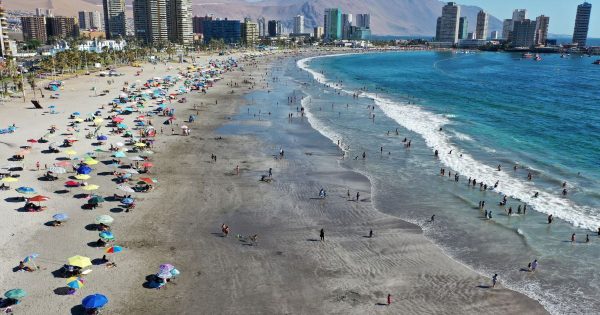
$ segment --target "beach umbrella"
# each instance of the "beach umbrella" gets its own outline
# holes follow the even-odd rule
[[[114,238],[115,238],[113,233],[109,231],[104,231],[100,233],[99,232],[99,237],[106,240],[114,240]]]
[[[103,197],[99,196],[94,196],[90,198],[87,203],[90,204],[98,204],[106,201],[105,200]]]
[[[82,268],[85,268],[92,265],[90,258],[83,256],[78,255],[68,258],[68,264],[74,266]]]
[[[91,184],[93,185],[87,185],[82,187],[82,189],[86,191],[90,191],[99,189],[99,186],[97,185]]]
[[[70,187],[77,187],[81,184],[79,182],[73,181],[67,181],[66,183],[65,181],[65,186]]]
[[[80,116],[81,115],[80,112],[75,112],[71,114],[74,116]]]
[[[144,161],[144,159],[139,156],[136,156],[128,158],[133,161]]]
[[[169,279],[173,277],[173,276],[170,271],[166,271],[164,272],[160,272],[156,274],[157,277],[163,279]]]
[[[40,255],[36,253],[33,253],[27,256],[23,259],[23,262],[34,262],[32,261]]]
[[[135,169],[126,169],[125,172],[131,174],[139,174],[139,172]]]
[[[36,143],[39,142],[35,139],[28,139],[27,142],[32,143]]]
[[[68,150],[67,151],[66,149],[65,154],[70,155],[74,155],[78,153],[74,150],[70,149]]]
[[[127,129],[128,127],[126,124],[120,123],[118,125],[117,123],[117,128],[122,129]]]
[[[125,144],[121,142],[117,142],[115,145],[119,147],[123,147]]]
[[[36,192],[37,191],[33,188],[31,187],[27,187],[24,186],[17,188],[16,191],[22,194],[28,195],[31,194],[35,194]]]
[[[10,299],[19,300],[26,296],[28,294],[22,289],[12,289],[4,293],[4,295],[5,297]]]
[[[106,253],[117,253],[122,251],[122,247],[121,246],[117,246],[115,245],[110,247],[105,250]]]
[[[95,218],[95,223],[98,224],[111,225],[114,221],[114,220],[111,216],[107,215],[100,215]]]
[[[180,275],[180,271],[177,269],[173,268],[170,272],[173,278],[174,276],[174,278]]]
[[[74,289],[78,289],[83,287],[84,286],[84,282],[82,278],[76,277],[71,277],[67,279],[67,286]]]
[[[135,143],[134,146],[139,147],[145,147],[146,145],[145,143],[139,142],[137,143]]]
[[[120,185],[116,188],[118,189],[126,192],[133,193],[136,191],[131,188],[131,187],[124,185]]]
[[[12,177],[5,177],[0,180],[1,181],[6,183],[17,182],[18,180],[19,179]]]
[[[91,159],[87,159],[83,161],[84,164],[89,165],[95,165],[99,163],[99,161],[89,158]]]
[[[112,121],[116,123],[120,123],[120,122],[124,121],[124,118],[120,117],[117,116],[117,117],[112,118]]]
[[[186,125],[184,125],[180,127],[182,128],[180,129],[188,129],[190,128]]]
[[[54,166],[56,167],[49,167],[47,170],[53,173],[58,174],[64,174],[66,173],[66,169],[62,167],[58,167]]]
[[[84,119],[80,118],[76,118],[73,120],[77,123],[81,123],[84,122]]]
[[[141,179],[140,177],[140,181],[146,183],[150,185],[152,185],[158,181],[155,179],[148,178],[146,177],[142,177]]]
[[[82,306],[87,309],[95,309],[104,307],[108,302],[108,298],[102,294],[96,293],[97,294],[90,295],[86,297],[82,300]]]
[[[125,199],[121,200],[121,203],[125,205],[129,205],[134,203],[134,199],[130,198],[123,198]]]
[[[146,162],[141,165],[144,167],[149,168],[154,166],[153,163],[149,162]]]
[[[169,272],[173,269],[176,268],[171,264],[161,264],[159,267],[159,269],[160,273]]]
[[[65,221],[69,219],[69,216],[67,214],[63,213],[54,214],[52,218],[57,221],[61,221],[59,222]]]
[[[97,125],[100,124],[105,120],[101,118],[97,118],[92,121]]]
[[[61,161],[54,163],[55,166],[62,167],[68,167],[72,165],[72,163],[68,161]]]
[[[118,158],[125,158],[126,156],[125,152],[122,151],[118,151],[114,153],[113,156],[113,157]]]
[[[82,165],[77,168],[77,173],[80,174],[90,174],[92,171],[93,170],[89,167],[90,166]]]
[[[36,195],[36,196],[29,198],[28,197],[28,201],[33,202],[40,202],[49,200],[49,197],[44,196],[40,195]]]
[[[101,135],[97,137],[97,140],[100,141],[107,141],[108,139],[109,138],[105,135]]]
[[[75,176],[74,177],[78,180],[86,180],[90,178],[91,178],[91,176],[86,174],[79,174]]]

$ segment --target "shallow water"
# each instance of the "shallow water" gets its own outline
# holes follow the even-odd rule
[[[348,155],[343,165],[367,175],[374,185],[374,202],[378,209],[421,225],[427,234],[451,255],[485,275],[498,273],[503,283],[541,301],[546,308],[555,314],[576,313],[592,313],[600,306],[598,284],[599,257],[597,229],[600,224],[600,212],[598,155],[600,150],[597,140],[600,135],[599,99],[594,88],[600,83],[600,74],[589,58],[562,58],[558,55],[542,55],[542,62],[520,59],[518,55],[491,53],[459,54],[432,52],[362,54],[313,59],[299,62],[300,66],[312,72],[297,72],[289,65],[283,70],[307,96],[302,101],[311,125],[336,144],[338,139]],[[516,213],[518,205],[528,204],[528,214],[508,216],[505,207],[498,206],[502,193],[509,196],[508,206]],[[490,185],[499,180],[498,188],[492,192],[466,186],[469,176]],[[538,259],[541,268],[535,274],[520,270],[532,259]],[[493,220],[485,220],[477,205],[480,200],[486,200],[486,209],[493,212]],[[461,174],[457,184],[452,178],[439,176],[440,167]],[[561,196],[563,181],[567,181],[568,197]],[[556,218],[552,225],[546,224],[547,213]],[[402,141],[406,137],[413,142],[409,150]],[[569,243],[571,233],[577,233],[577,243]],[[589,244],[582,242],[588,232],[593,241]],[[361,97],[353,98],[352,94],[362,88]],[[433,157],[434,148],[440,151],[439,160]],[[435,224],[427,223],[432,214],[436,215]],[[315,82],[313,78],[328,82],[328,86]],[[532,182],[525,179],[530,171],[533,175]],[[539,197],[533,198],[533,191],[539,191]],[[512,168],[516,163],[519,167],[516,172]],[[496,169],[501,163],[502,171]]]

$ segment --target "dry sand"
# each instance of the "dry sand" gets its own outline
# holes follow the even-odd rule
[[[188,104],[178,106],[178,116],[186,118],[193,104],[199,104],[199,120],[191,125],[191,136],[170,135],[170,129],[158,138],[152,176],[160,180],[156,190],[142,196],[134,212],[110,212],[117,203],[107,202],[97,210],[81,210],[83,201],[72,197],[73,193],[58,196],[53,193],[65,181],[43,182],[35,180],[42,172],[30,171],[36,160],[50,164],[55,155],[46,156],[39,153],[40,144],[27,159],[21,181],[11,186],[29,185],[51,198],[46,212],[24,213],[15,210],[23,203],[1,202],[0,241],[3,249],[0,262],[0,289],[23,288],[30,294],[14,311],[27,314],[66,314],[80,310],[77,306],[84,296],[98,291],[111,299],[103,314],[365,314],[378,313],[401,314],[546,314],[540,304],[523,295],[498,286],[494,289],[480,288],[491,282],[450,258],[423,236],[419,227],[377,211],[370,202],[370,184],[366,178],[337,166],[335,148],[325,144],[311,156],[273,160],[278,148],[251,136],[226,136],[218,141],[216,129],[224,124],[247,123],[230,119],[244,103],[243,94],[250,90],[243,80],[253,80],[259,89],[264,83],[259,79],[280,56],[262,57],[258,66],[246,65],[246,71],[232,72],[205,96],[188,96]],[[106,213],[116,218],[113,230],[125,251],[114,256],[118,268],[93,267],[86,286],[75,295],[57,295],[53,290],[65,286],[65,280],[50,273],[62,266],[67,257],[77,254],[98,258],[103,252],[86,244],[97,239],[97,232],[84,229],[97,215]],[[13,122],[22,127],[13,135],[0,135],[0,160],[5,161],[26,139],[39,137],[50,124],[65,125],[65,115],[49,115],[37,110],[25,109],[22,102],[15,100],[0,106],[0,128]],[[117,78],[110,95],[103,97],[89,97],[91,84],[106,86],[106,79],[86,77],[68,80],[61,100],[55,102],[63,112],[89,112],[113,98],[122,82],[136,80],[134,68],[125,68],[126,76]],[[144,288],[146,277],[156,272],[160,263],[173,263],[183,274],[162,290]],[[33,252],[40,253],[41,271],[31,273],[11,272],[19,260]],[[88,182],[100,185],[99,194],[110,195],[116,192],[109,176],[96,176]],[[43,226],[57,212],[66,212],[73,218],[60,228]],[[146,66],[141,79],[173,73],[160,66]],[[361,191],[363,202],[346,201],[346,188]],[[325,183],[329,188],[327,201],[311,199]],[[259,234],[258,243],[253,246],[236,238],[237,233],[244,236]],[[257,181],[272,166],[275,182],[265,183]],[[223,222],[232,227],[232,234],[223,238],[219,228]],[[73,148],[82,153],[90,146],[83,141]],[[15,196],[15,191],[0,191],[1,199]],[[326,242],[319,242],[318,230],[325,228]],[[392,306],[382,306],[388,293],[392,295]],[[375,238],[364,237],[372,227]],[[237,82],[239,87],[228,87],[227,82]],[[211,154],[217,154],[217,162],[211,162]],[[241,174],[235,175],[236,164],[240,166]],[[260,122],[261,127],[269,128],[268,122]]]

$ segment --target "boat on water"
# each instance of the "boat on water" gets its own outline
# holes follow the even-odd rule
[[[534,60],[535,61],[541,61],[542,59],[539,54],[536,54]]]
[[[528,52],[529,53],[526,53],[522,54],[522,58],[532,58],[533,56],[533,54],[532,54]]]
[[[593,62],[593,64],[598,65],[600,65],[600,59],[596,60]]]

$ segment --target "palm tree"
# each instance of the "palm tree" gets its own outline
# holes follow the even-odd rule
[[[36,92],[35,90],[37,86],[36,85],[36,76],[34,72],[29,72],[27,76],[27,81],[31,88],[33,92],[33,98],[36,99]]]

